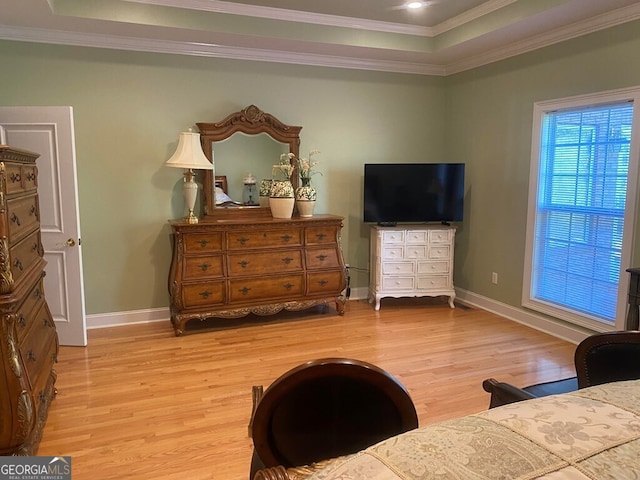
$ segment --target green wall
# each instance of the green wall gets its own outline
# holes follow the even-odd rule
[[[316,211],[344,216],[343,245],[346,261],[358,269],[353,271],[352,287],[368,285],[368,228],[361,223],[362,174],[364,162],[407,161],[439,161],[443,159],[445,126],[442,120],[446,98],[443,78],[254,62],[0,41],[0,61],[4,74],[0,76],[0,105],[71,105],[74,109],[86,303],[87,314],[140,310],[168,306],[167,279],[171,255],[168,219],[182,217],[181,171],[163,166],[175,149],[179,132],[199,122],[214,122],[252,103],[289,124],[301,125],[301,155],[316,147],[323,153],[317,156],[323,176],[315,175],[314,184],[320,193]]]
[[[316,211],[344,216],[343,244],[346,260],[352,267],[352,288],[368,286],[368,227],[361,223],[362,165],[367,162],[420,161],[467,162],[465,219],[457,234],[455,278],[456,286],[518,308],[521,295],[533,105],[535,101],[640,85],[640,63],[634,60],[640,50],[640,22],[634,22],[445,78],[278,64],[0,41],[0,62],[5,73],[0,77],[0,105],[70,105],[74,107],[87,314],[94,314],[168,307],[167,278],[171,252],[168,219],[182,217],[181,172],[162,166],[176,147],[178,133],[198,122],[213,122],[252,103],[292,125],[303,125],[301,154],[318,147],[321,175],[313,178],[320,195]],[[499,273],[499,285],[491,285],[491,272]]]
[[[456,286],[512,306],[520,306],[523,273],[533,112],[534,102],[640,85],[640,62],[635,61],[640,50],[640,23],[634,22],[452,76],[447,78],[447,158],[467,162],[465,222],[458,236],[455,277]],[[499,274],[499,285],[491,285],[491,271]],[[634,258],[639,258],[636,246]]]

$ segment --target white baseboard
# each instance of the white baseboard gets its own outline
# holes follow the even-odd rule
[[[149,309],[132,311],[118,312],[99,314],[87,315],[86,319],[87,329],[94,329],[156,322],[161,321],[170,322],[170,312],[169,308],[158,308],[156,309]]]
[[[576,344],[594,332],[556,320],[544,317],[540,315],[496,301],[492,299],[461,289],[456,289],[456,302],[483,309],[524,325]],[[156,322],[161,321],[170,322],[170,312],[168,308],[159,308],[154,309],[87,315],[87,329],[94,329]],[[359,287],[351,290],[350,300],[362,300],[368,298],[368,287]]]
[[[480,295],[461,289],[456,289],[456,302],[483,309],[524,325],[570,342],[576,344],[595,332],[589,331],[580,327],[566,323],[560,320],[547,318],[529,311],[514,307]]]

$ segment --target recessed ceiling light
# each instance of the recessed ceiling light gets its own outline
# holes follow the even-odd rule
[[[415,9],[423,7],[426,4],[422,1],[412,1],[406,4],[406,8],[411,9]]]

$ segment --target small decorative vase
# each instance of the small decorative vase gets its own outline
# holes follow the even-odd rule
[[[260,181],[259,194],[259,205],[262,207],[269,207],[269,200],[272,181],[271,179],[264,179]]]
[[[312,217],[315,206],[315,201],[300,200],[296,200],[296,203],[300,217]]]
[[[296,204],[298,208],[298,211],[301,217],[312,217],[317,197],[317,192],[315,188],[310,185],[310,178],[301,178],[302,185],[297,188],[295,192]]]
[[[272,217],[286,219],[291,218],[295,202],[293,186],[289,180],[273,180],[271,186],[269,201],[269,205],[271,209]]]

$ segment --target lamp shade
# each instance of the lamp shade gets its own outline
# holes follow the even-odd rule
[[[166,166],[187,169],[192,169],[213,170],[213,163],[209,161],[203,152],[200,142],[200,134],[189,131],[180,133],[178,145],[176,150],[172,157],[166,162]]]

